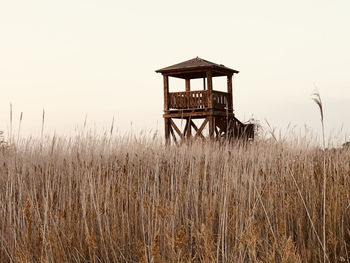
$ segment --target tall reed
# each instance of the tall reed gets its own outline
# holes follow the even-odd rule
[[[298,137],[291,141],[278,142],[267,139],[258,139],[248,144],[202,141],[196,141],[178,146],[165,147],[159,138],[147,139],[141,136],[113,136],[109,131],[103,136],[87,133],[68,138],[55,136],[51,138],[19,140],[17,146],[0,149],[0,262],[317,262],[325,258],[317,234],[326,229],[325,241],[329,262],[350,261],[350,149],[321,150],[309,142],[314,138],[307,139]],[[323,177],[327,184],[326,221],[323,220],[324,190]]]
[[[319,92],[315,92],[313,95],[313,99],[319,108],[321,120],[322,132],[322,136],[323,156],[323,253],[323,262],[325,263],[328,258],[327,259],[326,229],[326,215],[327,217],[326,210],[326,193],[327,187],[326,170],[325,172],[326,166],[326,159],[325,148],[326,148],[325,143],[325,139],[324,118],[324,114],[322,101]]]

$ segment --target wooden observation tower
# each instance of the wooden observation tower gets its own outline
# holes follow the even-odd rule
[[[210,62],[198,57],[178,64],[177,64],[157,70],[156,72],[163,74],[164,92],[164,107],[165,135],[166,142],[170,144],[171,138],[176,142],[182,139],[188,139],[192,137],[204,137],[207,135],[211,138],[219,138],[223,137],[230,138],[237,138],[254,139],[254,124],[244,124],[235,117],[233,111],[232,88],[232,81],[233,75],[240,72],[222,65]],[[181,92],[169,92],[169,77],[179,78],[185,80],[185,91]],[[227,92],[217,91],[213,89],[213,77],[226,77],[227,79]],[[199,79],[203,79],[203,89],[199,90],[191,91],[191,79]],[[176,118],[186,122],[182,131],[175,122]],[[195,124],[196,119],[197,125]]]

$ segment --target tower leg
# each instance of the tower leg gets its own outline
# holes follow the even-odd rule
[[[209,116],[209,137],[212,139],[214,136],[215,123],[213,122],[215,122],[215,118],[213,116]]]
[[[168,118],[164,118],[165,135],[165,142],[166,144],[170,144],[170,119]]]
[[[191,138],[192,134],[191,133],[191,118],[190,116],[187,120],[186,129],[186,135],[187,139]]]

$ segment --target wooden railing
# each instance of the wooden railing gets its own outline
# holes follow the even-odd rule
[[[201,108],[205,108],[209,106],[209,93],[208,89],[203,91],[199,91],[179,92],[173,92],[169,94],[169,108],[172,109],[180,109]]]
[[[229,93],[222,92],[216,91],[212,91],[212,108],[217,109],[226,109],[226,107],[229,107]]]
[[[224,92],[204,90],[199,91],[175,92],[169,93],[169,109],[201,109],[206,108],[225,109],[230,105],[229,94]]]

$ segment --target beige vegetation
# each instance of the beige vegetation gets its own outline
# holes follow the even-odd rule
[[[296,139],[292,143],[278,142],[260,138],[249,144],[194,141],[184,145],[167,147],[158,139],[137,138],[81,135],[74,138],[52,138],[45,141],[23,140],[14,145],[2,144],[0,155],[0,262],[317,262],[323,259],[322,233],[323,229],[323,151],[312,146],[309,139]],[[325,152],[325,169],[327,177],[326,210],[326,244],[327,260],[331,262],[350,262],[350,149],[345,147]]]

